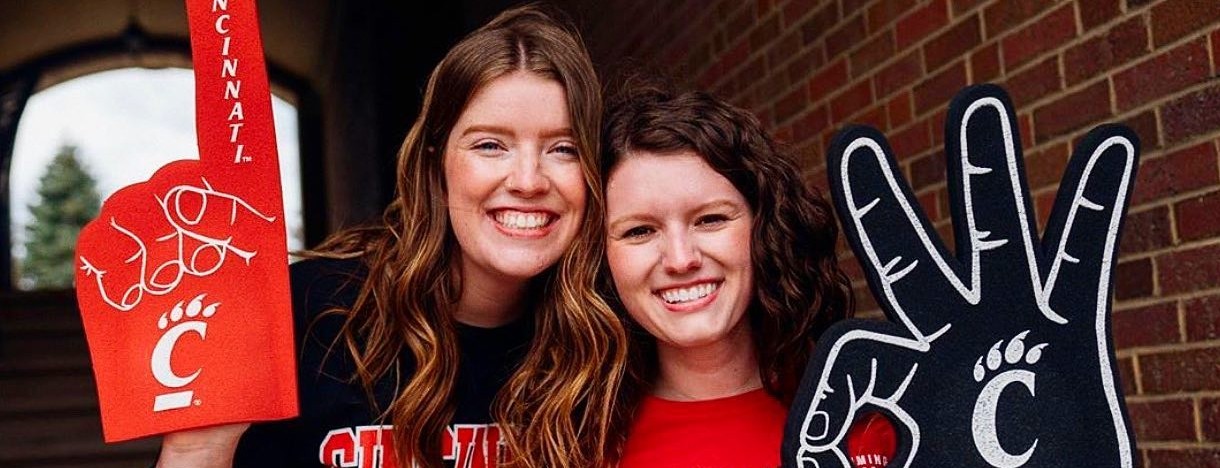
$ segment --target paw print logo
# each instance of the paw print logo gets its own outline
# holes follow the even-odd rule
[[[1023,369],[1009,369],[993,376],[984,384],[975,405],[972,417],[972,426],[975,445],[983,459],[995,467],[1014,467],[1023,466],[1032,455],[1038,443],[1036,438],[1027,450],[1020,454],[1011,454],[1002,448],[998,438],[996,419],[1000,396],[1009,385],[1020,384],[1024,386],[1031,396],[1035,396],[1035,372]],[[1000,348],[1005,344],[1003,340],[996,342],[984,357],[980,357],[974,365],[973,374],[975,382],[983,382],[989,372],[995,372],[1006,366],[1017,366],[1023,362],[1032,366],[1040,360],[1046,343],[1038,344],[1026,350],[1024,341],[1030,330],[1026,330],[1013,337],[1008,343],[1001,356]]]
[[[183,301],[179,302],[169,311],[162,314],[157,323],[158,328],[165,331],[154,348],[151,359],[151,368],[154,378],[162,385],[168,388],[175,389],[187,386],[198,377],[203,369],[197,369],[191,374],[182,377],[174,372],[169,361],[179,339],[187,333],[196,333],[202,341],[206,336],[207,323],[205,319],[212,317],[221,303],[214,303],[204,306],[205,294],[199,294],[183,307]],[[194,395],[193,390],[182,390],[159,395],[155,398],[153,411],[157,412],[188,407],[191,403]]]

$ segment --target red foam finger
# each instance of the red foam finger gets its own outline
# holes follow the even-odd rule
[[[283,207],[268,83],[254,0],[187,0],[196,84],[196,124],[201,160],[176,161],[163,166],[148,181],[125,187],[107,200],[97,218],[82,230],[77,247],[77,294],[97,382],[104,435],[108,443],[215,424],[289,418],[297,413],[292,326]]]

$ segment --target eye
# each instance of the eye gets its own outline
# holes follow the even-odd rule
[[[476,143],[470,148],[478,152],[487,153],[502,151],[506,149],[501,143],[493,140],[484,140],[476,142]]]
[[[655,232],[653,228],[646,226],[636,226],[623,232],[620,237],[624,239],[633,240],[640,240]]]
[[[730,220],[730,218],[723,214],[708,214],[698,217],[696,220],[696,225],[701,226],[715,227],[721,225]]]
[[[570,143],[562,143],[553,147],[552,151],[563,155],[571,159],[574,159],[578,157],[580,153],[578,148],[574,145]]]

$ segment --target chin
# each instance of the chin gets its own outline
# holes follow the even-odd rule
[[[539,275],[558,263],[558,256],[553,259],[541,260],[536,256],[525,255],[521,256],[511,255],[504,255],[499,258],[495,266],[502,275],[514,278],[525,279],[530,279]]]
[[[697,330],[691,331],[681,335],[671,335],[671,339],[668,341],[670,345],[680,348],[690,348],[701,347],[713,344],[724,339],[727,334],[714,331]]]

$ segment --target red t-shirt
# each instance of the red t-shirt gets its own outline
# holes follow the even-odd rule
[[[780,465],[780,446],[787,409],[764,390],[760,389],[739,395],[711,400],[687,402],[670,401],[647,395],[643,400],[630,429],[619,468],[647,467],[652,468],[752,468],[759,467],[774,468]]]

